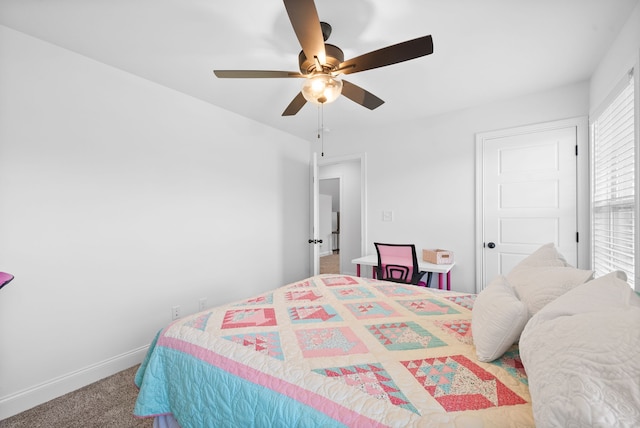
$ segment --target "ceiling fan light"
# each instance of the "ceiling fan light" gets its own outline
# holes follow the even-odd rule
[[[302,88],[302,94],[307,101],[316,104],[323,104],[335,101],[341,93],[342,89],[342,81],[328,74],[317,74],[306,79]]]

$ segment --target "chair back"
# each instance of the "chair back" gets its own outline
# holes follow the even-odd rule
[[[378,257],[378,264],[376,268],[376,275],[378,279],[411,284],[417,284],[420,278],[421,274],[419,270],[415,246],[414,244],[396,244],[374,243]]]
[[[0,272],[0,289],[5,285],[9,283],[10,281],[14,279],[14,276],[8,273],[2,272]]]

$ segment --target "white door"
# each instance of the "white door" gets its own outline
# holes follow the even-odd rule
[[[318,174],[317,153],[313,152],[311,155],[310,164],[310,211],[311,215],[310,224],[309,238],[310,276],[319,275],[319,248],[320,242],[319,217],[319,183]]]
[[[319,194],[319,234],[321,242],[319,248],[319,256],[321,257],[333,254],[332,253],[332,199],[331,195],[323,194]]]
[[[480,192],[479,203],[479,238],[480,252],[477,283],[479,293],[495,275],[506,275],[518,262],[544,244],[553,242],[571,265],[576,266],[578,258],[577,197],[577,164],[578,130],[576,125],[559,122],[477,135],[477,149],[481,160],[478,166]]]

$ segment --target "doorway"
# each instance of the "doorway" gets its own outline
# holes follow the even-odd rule
[[[339,266],[339,274],[356,275],[356,266],[352,264],[351,260],[362,256],[366,243],[366,194],[365,190],[366,182],[366,158],[365,154],[352,155],[332,158],[323,158],[318,163],[318,180],[320,184],[325,180],[337,180],[332,183],[339,183],[338,199],[339,215],[339,236],[337,236],[337,242],[331,238],[331,253],[335,248]]]
[[[320,247],[320,274],[340,274],[340,217],[341,195],[341,177],[335,178],[329,178],[319,179],[319,219],[320,237],[323,241]]]
[[[476,138],[477,174],[477,273],[476,288],[479,293],[496,275],[505,275],[520,261],[543,244],[553,242],[571,265],[579,267],[584,264],[586,239],[578,239],[589,235],[580,233],[580,216],[584,216],[579,208],[584,206],[584,190],[589,185],[585,175],[588,149],[586,135],[587,129],[586,118],[572,119],[479,134]]]

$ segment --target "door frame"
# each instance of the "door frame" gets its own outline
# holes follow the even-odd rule
[[[576,167],[576,208],[577,216],[576,221],[579,237],[577,252],[578,268],[587,269],[591,266],[590,241],[590,194],[588,120],[588,116],[581,116],[572,118],[485,132],[476,134],[476,232],[475,243],[476,249],[475,253],[476,265],[476,292],[480,291],[484,274],[484,253],[483,249],[484,235],[484,169],[483,171],[485,140],[534,133],[562,128],[576,127],[577,152]]]
[[[361,240],[360,244],[361,250],[360,249],[361,255],[366,254],[367,242],[367,175],[367,158],[366,153],[359,153],[333,157],[322,157],[317,161],[318,168],[325,166],[350,162],[358,161],[360,165],[360,185],[361,211],[360,226]],[[342,197],[342,188],[341,190],[341,199]]]

